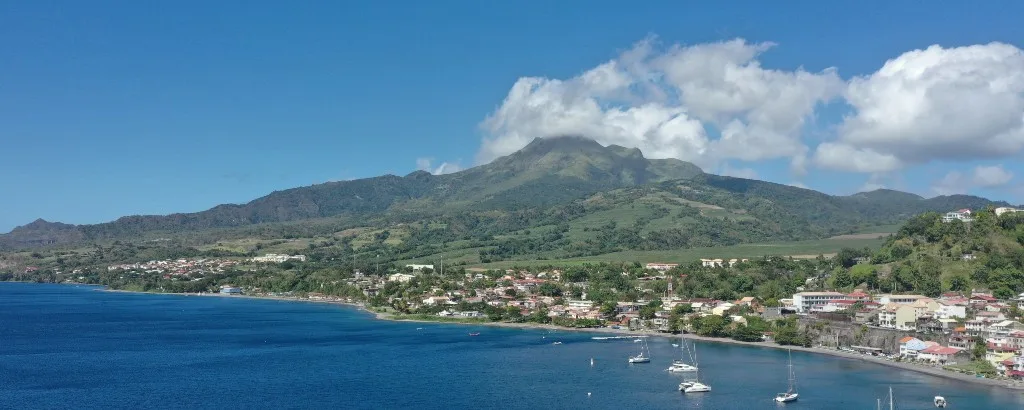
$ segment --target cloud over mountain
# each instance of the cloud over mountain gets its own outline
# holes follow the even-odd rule
[[[567,80],[532,77],[519,78],[500,107],[480,124],[487,135],[478,155],[477,162],[487,162],[524,146],[534,138],[567,135],[585,135],[599,142],[639,148],[650,158],[679,158],[711,169],[720,161],[730,159],[749,161],[803,156],[808,149],[801,140],[800,131],[816,106],[841,94],[844,84],[834,69],[813,73],[802,70],[786,71],[763,68],[757,57],[775,45],[768,43],[752,44],[740,39],[725,42],[658,49],[653,39],[646,39],[614,59]],[[709,125],[721,131],[717,138],[708,135]]]
[[[794,174],[803,175],[807,167],[868,174],[879,187],[884,174],[932,161],[963,162],[1014,156],[1024,150],[1024,51],[1012,45],[999,43],[947,48],[936,45],[895,56],[874,72],[844,80],[834,67],[815,72],[799,68],[791,70],[765,68],[759,59],[776,45],[772,43],[752,43],[742,39],[705,44],[661,46],[649,37],[612,59],[569,79],[523,77],[516,81],[499,107],[480,124],[485,135],[476,162],[485,163],[523,147],[533,139],[575,134],[590,137],[601,143],[639,148],[648,158],[677,158],[695,163],[708,170],[727,169],[753,176],[757,171],[742,165],[768,160],[787,161]],[[838,109],[823,113],[822,106],[833,101],[841,102]],[[963,180],[976,181],[979,170]],[[818,132],[808,133],[809,124],[818,127]],[[992,179],[1004,177],[989,169]]]

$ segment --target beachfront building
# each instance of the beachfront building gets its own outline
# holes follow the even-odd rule
[[[798,313],[806,313],[811,311],[814,306],[826,304],[834,300],[839,300],[847,298],[845,294],[838,292],[801,292],[793,295],[793,304]]]
[[[948,364],[956,362],[955,356],[963,350],[953,347],[947,347],[939,345],[933,345],[917,352],[917,359],[924,361],[941,364]]]
[[[899,356],[906,358],[916,358],[919,352],[931,346],[920,339],[908,336],[899,340]]]
[[[224,294],[241,294],[242,292],[241,288],[234,286],[228,285],[224,285],[220,287],[219,293]]]

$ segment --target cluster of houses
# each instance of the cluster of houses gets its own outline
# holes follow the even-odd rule
[[[112,265],[108,267],[108,271],[120,271],[128,273],[161,275],[166,279],[177,277],[199,277],[209,274],[219,273],[237,265],[238,261],[226,259],[207,259],[184,259],[151,261],[140,263]]]
[[[252,258],[250,262],[259,263],[283,263],[288,261],[292,261],[305,262],[308,258],[304,255],[295,255],[279,254],[269,253],[265,255]]]
[[[800,313],[813,314],[845,313],[854,322],[889,329],[930,334],[942,334],[948,337],[948,346],[942,346],[932,342],[924,342],[915,338],[906,338],[900,342],[900,357],[939,363],[950,363],[959,354],[966,354],[975,347],[976,340],[984,340],[986,347],[986,358],[1001,372],[1009,376],[1024,377],[1024,324],[1008,316],[1011,308],[1024,309],[1024,293],[1009,301],[1001,301],[987,293],[974,292],[968,296],[953,292],[946,293],[935,299],[920,295],[899,295],[883,294],[871,296],[859,290],[847,294],[836,292],[804,292],[793,294],[793,298],[779,301]]]
[[[954,211],[948,212],[942,216],[942,221],[946,223],[955,221],[972,222],[974,218],[972,211],[969,209],[962,209]],[[1024,212],[1024,210],[1008,207],[999,207],[994,209],[994,212],[997,217],[1007,213]]]
[[[706,259],[702,258],[700,260],[702,267],[732,267],[741,262],[745,262],[750,261],[747,259],[739,259],[735,258],[726,260],[718,258],[712,259]],[[679,266],[677,263],[648,263],[645,265],[645,269],[663,272],[670,270]]]

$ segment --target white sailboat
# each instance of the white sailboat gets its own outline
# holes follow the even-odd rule
[[[710,386],[699,381],[699,372],[697,369],[696,348],[696,344],[694,344],[693,354],[694,366],[695,367],[693,380],[684,380],[679,386],[679,390],[685,393],[693,393],[710,392],[711,390]]]
[[[796,401],[798,397],[795,384],[795,374],[793,370],[792,360],[791,355],[791,349],[789,355],[789,387],[786,393],[778,393],[775,399],[776,402],[783,403]]]
[[[628,362],[632,364],[633,363],[650,363],[650,355],[649,350],[647,347],[646,339],[644,339],[640,345],[639,355],[629,357]],[[645,350],[647,351],[645,355]]]
[[[681,342],[682,346],[681,350],[681,359],[673,361],[671,365],[666,371],[679,373],[692,372],[698,369],[694,366],[689,364],[685,362],[687,349],[685,342],[681,336]],[[680,345],[673,344],[673,346],[678,346]]]
[[[893,394],[891,385],[889,388],[889,409],[891,410],[895,410]],[[877,399],[877,410],[882,410],[881,399]]]

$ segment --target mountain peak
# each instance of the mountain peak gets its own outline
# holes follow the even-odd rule
[[[895,200],[912,201],[923,200],[924,198],[918,195],[906,192],[882,188],[880,189],[876,189],[871,191],[861,192],[852,195],[850,197],[868,199],[882,199]]]
[[[516,153],[523,155],[543,155],[552,152],[587,152],[602,151],[606,149],[599,143],[592,139],[580,136],[557,136],[559,137],[536,138],[521,150]]]

